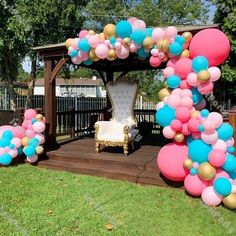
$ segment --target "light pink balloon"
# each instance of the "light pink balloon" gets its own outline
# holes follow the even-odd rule
[[[208,71],[210,74],[211,81],[217,81],[221,76],[221,72],[219,68],[217,67],[212,67],[208,68]]]
[[[8,154],[12,156],[12,158],[13,158],[17,157],[18,153],[17,149],[13,149],[9,151]]]
[[[232,189],[231,192],[235,194],[236,194],[236,185],[232,185]]]
[[[212,132],[214,133],[204,133],[206,132],[201,133],[201,138],[205,143],[210,144],[215,144],[217,142],[218,138],[218,133],[215,131]]]
[[[5,153],[5,149],[1,147],[0,148],[0,156],[4,154]]]
[[[36,118],[34,117],[38,114],[37,113],[34,109],[27,109],[24,114],[24,118],[27,120],[32,120],[30,119]]]
[[[72,38],[72,42],[71,45],[74,49],[78,49],[79,38],[74,38],[73,40]]]
[[[159,50],[157,48],[153,48],[151,51],[151,55],[154,56],[158,56],[159,54]]]
[[[81,64],[82,62],[82,58],[78,56],[71,58],[72,62],[77,65]]]
[[[127,21],[132,25],[137,19],[138,21],[138,18],[134,17],[130,17],[130,19],[129,17]]]
[[[182,98],[186,97],[190,97],[191,98],[192,97],[192,93],[190,89],[184,89],[180,92],[182,93],[180,94]]]
[[[169,61],[168,61],[166,66],[168,67],[172,67],[175,68],[175,64],[178,60],[178,58],[176,57],[171,58]]]
[[[85,61],[89,59],[89,55],[88,52],[79,51],[79,57],[83,60],[81,61]]]
[[[219,139],[218,139],[216,143],[212,145],[213,150],[221,150],[225,152],[226,152],[227,148],[227,146],[225,142],[223,140]]]
[[[205,188],[202,193],[201,198],[202,196],[202,201],[208,206],[217,206],[222,202],[223,198],[222,196],[218,195],[215,191],[213,186],[208,186],[210,187]]]
[[[198,169],[198,168],[200,164],[198,162],[194,162],[192,165],[193,168]]]
[[[158,42],[165,37],[165,31],[161,28],[155,28],[152,32],[152,38],[156,41],[154,42]]]
[[[15,145],[16,148],[19,148],[21,145],[21,139],[17,137],[14,137],[11,141],[11,143]]]
[[[172,26],[170,26],[166,28],[165,31],[165,37],[170,38],[175,38],[176,37],[178,33],[176,27]]]
[[[37,133],[42,133],[45,129],[45,124],[43,122],[39,121],[38,121],[34,123],[33,126],[33,130]]]
[[[122,42],[116,42],[115,45],[116,50],[117,49],[121,49],[122,44],[120,43]]]
[[[162,108],[165,104],[162,100],[161,102],[160,102],[156,105],[156,109],[157,111]]]
[[[171,94],[176,95],[178,95],[180,98],[182,90],[179,88],[175,88],[177,89],[172,90]]]
[[[30,138],[33,138],[35,135],[35,131],[31,130],[32,129],[27,129],[25,133],[26,136]]]
[[[175,74],[175,71],[173,67],[167,67],[163,70],[163,74],[165,78],[169,78],[168,77]],[[153,48],[152,50],[154,50]]]
[[[192,72],[188,74],[186,79],[188,84],[192,86],[197,86],[198,81],[197,78],[197,74]]]
[[[128,47],[121,46],[121,48],[116,50],[116,51],[118,58],[123,59],[127,58],[129,55],[129,51]]]
[[[205,95],[211,93],[213,90],[214,85],[213,84],[210,80],[209,82],[201,84],[198,86],[198,90],[200,93]]]
[[[88,33],[88,31],[86,30],[81,30],[79,34],[79,38],[81,39],[85,38]]]
[[[133,42],[132,42],[129,47],[130,48],[130,52],[137,52],[138,49],[136,44]]]
[[[221,169],[217,169],[216,172],[216,176],[215,177],[211,182],[212,186],[214,182],[217,178],[221,177],[224,177],[228,179],[229,179],[229,174],[225,171]]]
[[[211,112],[208,117],[212,122],[214,122],[216,128],[220,127],[221,126],[223,122],[223,118],[221,114],[217,112]]]
[[[27,161],[30,163],[34,163],[38,160],[38,156],[36,153],[34,156],[28,157],[27,155]]]
[[[234,146],[234,138],[232,136],[230,139],[226,141],[227,146],[230,147]]]
[[[99,37],[96,33],[95,35],[91,35],[88,39],[88,41],[89,45],[93,48],[97,48],[96,47],[99,43]]]
[[[189,97],[184,97],[186,98],[181,98],[180,105],[189,108],[187,109],[192,109],[193,105],[193,100]]]
[[[161,59],[165,58],[165,53],[161,52],[159,52],[158,55],[159,58]]]
[[[211,132],[215,130],[216,128],[216,127],[215,123],[211,121],[211,119],[206,118],[202,123],[204,128],[206,132]]]
[[[43,134],[36,134],[35,137],[36,138],[38,139],[40,144],[43,144],[45,142],[45,138]]]
[[[219,167],[220,167],[225,163],[226,159],[226,155],[224,151],[220,150],[213,150],[209,153],[208,158],[209,162],[212,166]]]
[[[107,46],[103,44],[99,44],[96,48],[95,50],[95,54],[96,54],[98,58],[103,59],[105,59],[107,57],[108,53],[109,50]]]
[[[167,139],[171,139],[174,138],[175,134],[176,134],[174,130],[169,126],[167,126],[163,128],[163,133],[164,137],[169,138]]]
[[[167,99],[167,104],[172,107],[175,108],[179,107],[180,105],[181,100],[179,96],[174,94],[171,94]]]
[[[186,80],[182,80],[179,86],[181,90],[182,89],[191,89],[191,87],[187,82]]]
[[[137,19],[139,20],[134,21],[132,24],[132,32],[135,32],[137,30],[145,30],[146,29],[146,25],[144,21]]]
[[[23,138],[25,133],[25,129],[21,126],[15,126],[13,130],[13,133],[14,137],[21,138]]]

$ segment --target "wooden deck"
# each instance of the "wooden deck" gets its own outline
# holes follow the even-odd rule
[[[178,187],[182,186],[182,183],[177,184],[169,181],[161,176],[156,164],[156,156],[161,147],[158,145],[158,141],[149,141],[151,140],[141,141],[139,145],[136,145],[135,150],[126,157],[123,153],[122,147],[104,147],[99,154],[95,152],[94,138],[83,138],[78,140],[77,140],[61,145],[59,149],[57,150],[47,152],[45,160],[41,160],[38,164],[39,167],[57,170],[62,170],[80,174],[92,175],[114,179],[125,180],[136,183],[153,185]]]

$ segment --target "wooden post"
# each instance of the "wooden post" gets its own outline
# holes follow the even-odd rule
[[[233,127],[234,131],[234,139],[236,142],[236,107],[233,107],[229,112],[229,122],[232,127]]]
[[[112,107],[111,102],[108,95],[108,93],[107,91],[106,98],[106,108],[107,114],[105,114],[105,120],[109,120],[111,117],[111,109]],[[106,71],[106,83],[112,81],[113,81],[114,77],[114,72],[112,71]]]
[[[54,148],[58,145],[56,141],[56,122],[57,124],[56,115],[56,103],[55,84],[55,80],[51,81],[50,82],[51,76],[51,74],[55,66],[54,60],[51,58],[45,58],[44,61],[44,75],[45,95],[45,111],[46,125],[46,129],[45,136],[46,140],[45,144],[46,148]]]

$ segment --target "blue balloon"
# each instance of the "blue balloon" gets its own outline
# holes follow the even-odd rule
[[[8,165],[11,163],[13,158],[11,157],[12,156],[7,153],[5,153],[1,155],[0,158],[0,164],[7,166]]]
[[[192,62],[192,69],[197,73],[201,71],[201,70],[205,70],[208,69],[209,64],[207,58],[202,56],[198,56],[194,58]]]
[[[38,146],[40,142],[39,141],[37,138],[32,138],[31,140],[30,138],[29,145],[30,146],[34,146],[34,147]]]
[[[6,132],[5,130],[2,134],[2,138],[10,139],[11,140],[14,136],[12,132],[13,131],[8,130]]]
[[[179,35],[178,34],[175,38],[175,42],[177,42],[182,45],[184,44],[186,40],[185,39],[185,38]]]
[[[93,63],[92,60],[88,59],[87,60],[82,62],[86,65],[91,65]]]
[[[78,51],[76,50],[72,50],[69,54],[70,58],[71,56],[72,58],[77,56],[78,55]]]
[[[206,118],[207,116],[208,118],[209,112],[207,109],[204,109],[200,112],[201,114],[201,116]]]
[[[177,42],[174,42],[170,45],[169,50],[172,55],[180,55],[182,52],[183,48],[181,44]]]
[[[136,44],[141,45],[143,42],[146,36],[144,31],[138,30],[135,31],[135,33],[134,31],[130,37],[132,41],[133,40]]]
[[[229,172],[230,178],[233,178],[231,179],[236,180],[236,171],[232,171],[234,172]]]
[[[132,28],[131,24],[127,21],[122,20],[121,22],[120,20],[116,26],[116,34],[121,38],[123,38],[130,37],[130,36],[132,32]]]
[[[81,51],[88,52],[91,48],[87,40],[88,39],[81,39],[78,44],[78,47]]]
[[[174,89],[174,88],[178,88],[181,82],[181,80],[179,76],[175,75],[172,75],[167,78],[167,83],[168,87]]]
[[[116,42],[116,38],[114,37],[110,37],[109,39],[111,44],[114,46]]]
[[[232,185],[230,181],[226,178],[224,177],[220,177],[215,180],[213,185],[216,192],[220,195],[225,197],[229,195],[230,194],[232,189]]]
[[[152,36],[153,28],[148,28],[145,30],[146,36],[152,37],[150,36]]]
[[[0,147],[5,147],[9,146],[9,145],[11,141],[10,139],[6,138],[2,138],[0,141]]]
[[[230,124],[226,123],[224,123],[217,129],[218,137],[218,138],[223,140],[225,141],[229,139],[233,136],[234,132],[233,128]]]
[[[235,148],[233,147],[228,147],[227,150],[228,153],[234,153],[235,152]]]
[[[203,163],[208,161],[208,155],[212,149],[211,146],[211,145],[205,143],[201,140],[193,140],[195,141],[191,142],[188,148],[188,154],[190,158],[193,162],[196,162]]]
[[[37,119],[33,118],[32,120],[32,124],[33,124],[38,121],[37,120]]]
[[[196,88],[192,88],[194,89],[191,89],[193,102],[195,104],[197,104],[202,101],[203,97],[202,94],[200,94],[198,90]]]
[[[10,142],[9,147],[10,149],[14,149],[15,147],[15,145],[11,143]]]
[[[25,155],[30,157],[31,156],[35,155],[36,151],[35,153],[35,147],[33,146],[28,146],[26,147],[25,147],[24,151]]]
[[[227,154],[226,156],[226,160],[223,166],[222,167],[225,171],[229,172],[236,171],[236,157],[230,154]]]
[[[192,175],[196,175],[198,172],[196,169],[192,168],[190,170],[190,174]]]
[[[164,127],[167,126],[169,126],[173,119],[174,120],[176,117],[175,110],[167,105],[164,105],[163,107],[156,112],[156,120],[158,124]]]
[[[137,52],[139,56],[139,57],[144,58],[144,59],[148,57],[149,55],[149,53],[145,51],[145,49],[144,48],[140,48],[140,50],[139,48]]]

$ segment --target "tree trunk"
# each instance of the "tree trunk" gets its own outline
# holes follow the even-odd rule
[[[27,96],[25,107],[26,109],[31,107],[32,101],[32,97],[34,93],[34,90],[36,78],[37,64],[37,60],[35,59],[31,59],[31,71],[30,78],[32,83],[31,84],[29,90],[29,92]]]
[[[16,111],[16,106],[17,108],[16,102],[16,98],[14,89],[14,85],[13,83],[14,79],[12,75],[11,74],[9,58],[7,52],[5,52],[4,55],[5,72],[5,74],[7,81],[7,87],[10,98],[10,109],[14,111]]]

